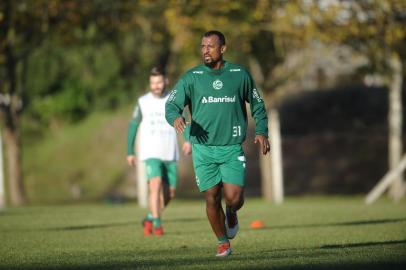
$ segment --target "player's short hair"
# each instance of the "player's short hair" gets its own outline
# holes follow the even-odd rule
[[[209,37],[214,35],[218,37],[220,42],[221,47],[222,46],[226,45],[226,42],[224,34],[219,31],[215,30],[211,30],[204,33],[203,37]]]
[[[150,76],[164,76],[164,78],[166,74],[164,69],[162,67],[156,66],[152,68],[150,72]]]

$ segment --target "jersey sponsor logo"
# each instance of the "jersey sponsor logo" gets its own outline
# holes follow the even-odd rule
[[[175,88],[174,90],[171,91],[173,92],[171,92],[169,97],[168,98],[169,102],[173,102],[171,101],[175,100],[177,91]]]
[[[202,104],[209,103],[235,103],[236,98],[235,96],[231,97],[226,96],[222,97],[217,97],[209,96],[206,98],[207,97],[203,97],[201,102]]]
[[[262,99],[256,89],[253,89],[253,98],[257,99],[258,102],[262,102]]]
[[[223,82],[218,79],[214,81],[213,84],[213,88],[217,90],[220,90],[223,86]]]
[[[193,71],[194,74],[203,74],[203,71]]]
[[[242,70],[240,69],[230,69],[230,72],[239,72]]]

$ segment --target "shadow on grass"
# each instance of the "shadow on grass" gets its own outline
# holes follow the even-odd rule
[[[181,222],[183,223],[194,222],[206,221],[207,219],[202,217],[200,218],[186,218],[170,219],[172,218],[164,219],[165,224],[166,223]]]
[[[266,270],[264,269],[283,270],[289,269],[296,270],[305,270],[309,269],[316,270],[331,270],[350,269],[380,270],[384,269],[399,270],[403,270],[406,265],[405,262],[382,262],[378,263],[353,263],[331,264],[320,264],[298,265],[274,266],[272,264],[261,266],[254,266],[256,265],[242,267],[234,266],[229,269],[238,270]],[[156,269],[156,267],[168,269],[177,269],[178,267],[182,267],[182,269],[195,269],[192,264],[197,262],[186,260],[179,264],[171,261],[167,263],[151,265],[146,264],[138,265],[131,262],[126,263],[126,262],[111,264],[106,263],[102,264],[94,264],[66,267],[51,266],[49,267],[24,267],[24,269],[30,270],[39,269],[48,269],[71,270],[78,269],[82,270],[87,269],[98,269],[102,270],[113,269]],[[0,266],[0,270],[7,270],[22,269],[22,268],[6,267],[4,268]],[[218,267],[215,269],[228,269],[224,267]],[[231,266],[230,260],[228,259],[227,265]],[[207,267],[211,267],[208,261]],[[203,269],[201,265],[198,269]],[[186,268],[188,263],[190,267]]]
[[[280,266],[272,265],[271,261],[268,265],[259,265],[243,266],[239,265],[239,261],[231,258],[218,258],[216,263],[205,259],[206,260],[197,259],[167,260],[159,262],[160,261],[151,261],[140,263],[130,260],[122,262],[111,263],[107,262],[92,264],[69,266],[62,266],[54,265],[37,267],[39,266],[24,266],[24,268],[16,267],[0,267],[0,270],[14,270],[21,269],[32,270],[36,269],[51,270],[51,269],[58,270],[99,270],[122,269],[176,269],[180,268],[185,269],[203,269],[203,265],[208,267],[205,269],[225,269],[248,270],[263,270],[267,269],[278,270],[287,270],[285,269],[302,270],[313,269],[320,270],[330,270],[351,269],[380,270],[384,269],[397,270],[402,270],[406,267],[406,262],[394,262],[388,261],[378,262],[371,262],[355,263],[351,262],[333,263],[319,263],[321,264],[310,263],[306,265],[301,265],[292,263],[288,265]],[[261,256],[258,256],[257,260],[262,260]],[[219,260],[228,260],[225,262],[219,262]],[[217,266],[218,267],[210,268],[213,266]]]
[[[262,251],[270,254],[274,252],[278,253],[283,252],[296,252],[300,254],[304,251],[312,251],[313,256],[315,254],[314,251],[322,251],[325,255],[327,250],[338,249],[336,250],[342,249],[361,248],[365,247],[380,246],[388,246],[402,244],[406,244],[406,239],[405,239],[400,240],[381,241],[371,242],[353,243],[343,244],[339,244],[323,245],[319,247],[299,248],[291,248],[277,249],[273,249]],[[273,258],[277,258],[274,255]],[[405,264],[406,262],[406,256],[405,258]]]
[[[346,248],[362,247],[375,246],[385,245],[400,244],[406,244],[406,239],[402,240],[387,241],[379,242],[370,242],[360,243],[342,244],[328,245],[324,245],[319,248],[323,249]]]
[[[274,230],[277,229],[281,229],[304,228],[322,227],[343,226],[350,226],[369,225],[384,224],[389,223],[393,223],[406,222],[406,217],[404,218],[388,219],[366,220],[361,221],[341,222],[334,223],[314,224],[292,225],[267,226],[263,228],[259,229],[260,230],[266,230],[270,229]]]
[[[132,226],[137,226],[141,224],[141,221],[138,222],[134,221],[129,221],[125,222],[120,222],[101,224],[78,225],[50,228],[41,229],[41,230],[46,231],[66,231],[85,230],[103,228],[116,227],[127,226],[131,225]],[[164,222],[166,223],[179,222],[183,223],[192,222],[199,222],[205,219],[201,218],[182,218],[180,219],[165,219]]]
[[[0,217],[7,216],[12,216],[25,215],[26,213],[22,211],[16,212],[18,211],[16,211],[0,210]]]
[[[67,226],[63,227],[47,228],[41,229],[39,230],[46,231],[67,231],[86,230],[102,228],[116,227],[127,226],[131,225],[132,226],[136,224],[137,223],[133,221],[129,221],[127,222],[115,223],[97,224],[81,225]]]
[[[406,265],[406,258],[397,261],[393,259],[383,258],[381,260],[369,261],[369,257],[365,257],[363,262],[353,262],[354,258],[359,259],[359,255],[365,254],[366,249],[357,249],[358,247],[397,245],[406,243],[406,238],[405,240],[358,243],[342,245],[326,245],[318,247],[308,248],[274,249],[255,251],[242,251],[226,258],[216,258],[211,254],[203,253],[199,248],[179,247],[172,249],[167,249],[155,250],[153,255],[150,251],[134,251],[130,250],[121,252],[109,251],[97,255],[100,261],[92,263],[93,262],[80,263],[80,259],[87,260],[88,258],[78,255],[78,259],[75,263],[63,262],[70,265],[59,265],[52,262],[43,262],[33,265],[5,266],[0,264],[0,270],[5,269],[43,269],[47,270],[54,269],[60,270],[77,269],[99,269],[103,270],[112,269],[176,269],[180,268],[185,269],[236,269],[243,270],[254,269],[252,270],[267,269],[279,270],[288,269],[301,270],[312,269],[334,269],[332,270],[341,269],[405,269]],[[344,248],[356,248],[350,252],[355,256],[347,258],[348,251],[341,253],[337,253]],[[331,249],[337,249],[334,253]]]

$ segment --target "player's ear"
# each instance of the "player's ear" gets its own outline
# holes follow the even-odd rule
[[[221,53],[224,54],[226,50],[226,45],[222,45],[224,46],[221,46]]]
[[[168,77],[165,76],[164,80],[165,84],[165,85],[169,85],[169,81],[170,82]]]

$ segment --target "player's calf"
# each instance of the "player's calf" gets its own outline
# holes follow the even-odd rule
[[[226,207],[225,223],[226,233],[228,239],[233,239],[236,235],[239,229],[238,219],[237,215],[237,211],[233,210],[232,208]]]

